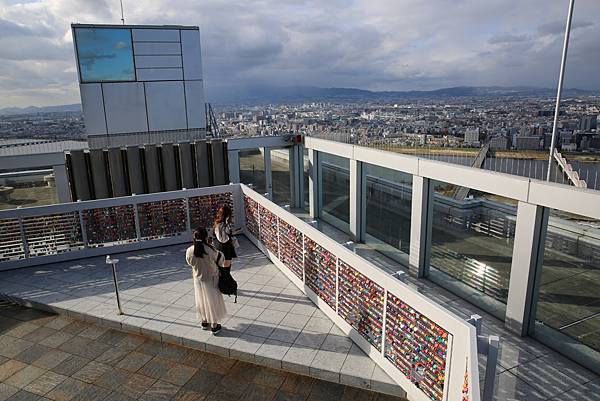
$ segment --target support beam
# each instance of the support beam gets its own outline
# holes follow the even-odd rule
[[[429,263],[429,256],[431,244],[431,225],[433,214],[433,191],[430,184],[430,179],[419,176],[413,175],[412,196],[411,221],[410,249],[409,260],[409,272],[416,277],[425,277]]]
[[[363,163],[353,159],[349,159],[349,172],[350,176],[349,189],[349,205],[350,213],[349,220],[350,232],[355,242],[360,242],[364,241],[365,223],[366,184],[364,178],[363,167]]]
[[[319,153],[313,149],[308,149],[309,161],[309,213],[311,218],[315,219],[319,218],[321,206],[320,206],[321,196],[320,198],[321,189]]]
[[[505,325],[510,331],[523,336],[527,334],[533,317],[532,314],[534,299],[536,272],[541,268],[544,250],[545,234],[547,223],[547,213],[543,207],[519,201],[518,207],[512,260],[506,314]]]
[[[303,183],[303,154],[302,147],[298,145],[294,145],[290,150],[290,164],[289,168],[290,174],[290,194],[291,198],[290,203],[293,208],[303,208],[303,190],[304,192]]]
[[[263,148],[264,163],[265,171],[265,189],[267,194],[269,194],[269,199],[272,200],[273,198],[273,192],[272,173],[271,150],[270,148]]]

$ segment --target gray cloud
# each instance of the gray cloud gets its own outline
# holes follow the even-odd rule
[[[303,85],[356,87],[379,90],[429,89],[459,85],[518,85],[555,86],[567,5],[562,2],[503,0],[330,0],[323,2],[304,0],[248,0],[241,2],[226,0],[124,1],[126,23],[200,25],[206,87],[209,95],[225,87],[233,88],[237,85]],[[0,0],[0,106],[78,102],[79,98],[70,29],[70,22],[93,23],[120,23],[120,14],[117,0]],[[598,0],[579,0],[576,5],[566,81],[566,86],[600,90],[600,76],[596,73],[600,62],[600,52],[597,40],[600,35],[600,24],[589,23],[589,16],[599,12]]]

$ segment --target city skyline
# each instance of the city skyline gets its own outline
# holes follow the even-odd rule
[[[124,1],[126,23],[200,25],[204,59],[205,83],[209,102],[212,95],[246,85],[302,85],[326,87],[349,87],[373,90],[426,90],[463,85],[556,87],[567,2],[543,2],[489,1],[484,4],[469,0],[460,2],[430,1],[424,4],[411,0],[396,2],[381,0],[367,3],[363,1],[336,1],[325,4],[261,1],[234,5],[224,1],[210,1],[199,6],[190,1],[178,1],[176,10],[163,1],[145,2],[141,5]],[[69,23],[120,23],[119,1],[27,1],[1,0],[0,5],[0,44],[3,49],[0,55],[0,107],[78,103],[77,78]],[[591,18],[599,7],[590,0],[581,0],[576,4],[565,86],[591,90],[600,89],[597,67],[600,63],[600,48],[593,40],[600,35],[600,25]]]

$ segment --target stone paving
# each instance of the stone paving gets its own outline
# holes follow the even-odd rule
[[[402,401],[399,398],[283,371],[196,350],[178,345],[160,342],[143,336],[85,322],[62,315],[57,315],[2,302],[0,306],[0,401],[36,401],[45,400],[68,401],[202,401],[248,400],[253,401],[334,401],[338,400],[365,401]]]
[[[117,265],[121,297],[124,315],[118,316],[111,272],[103,257],[98,257],[15,270],[0,273],[0,293],[15,301],[41,308],[48,307],[57,312],[101,325],[141,334],[158,340],[179,344],[241,360],[344,384],[400,396],[406,394],[399,386],[342,332],[255,247],[247,239],[241,239],[240,258],[236,258],[232,272],[239,285],[238,303],[234,303],[234,297],[225,297],[229,315],[223,323],[224,329],[216,336],[200,328],[196,319],[191,269],[185,265],[185,252],[187,244],[113,255],[121,260]]]

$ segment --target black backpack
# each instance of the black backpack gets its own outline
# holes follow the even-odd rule
[[[219,277],[218,286],[221,293],[229,296],[234,295],[235,297],[234,303],[237,303],[237,289],[238,285],[234,278],[231,276],[230,269],[228,268],[219,267]]]

